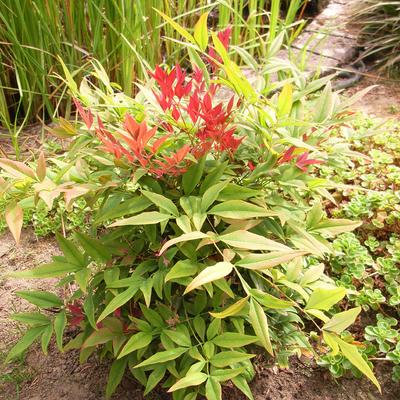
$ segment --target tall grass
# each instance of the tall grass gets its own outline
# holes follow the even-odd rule
[[[286,24],[292,23],[296,17],[296,12],[303,0],[218,0],[212,3],[207,0],[11,0],[0,0],[0,122],[11,133],[15,144],[22,124],[36,120],[46,120],[59,114],[68,115],[70,103],[64,100],[65,88],[57,77],[63,71],[56,57],[61,57],[69,69],[77,75],[82,75],[88,72],[91,57],[99,60],[112,80],[120,85],[121,90],[128,94],[132,93],[134,80],[143,78],[148,68],[163,61],[174,62],[182,55],[176,42],[162,38],[180,39],[170,25],[164,23],[155,8],[163,12],[188,28],[193,27],[198,16],[206,10],[210,10],[215,28],[221,28],[233,24],[233,44],[244,43],[253,56],[263,56],[263,51],[255,40],[261,35],[267,35],[270,22],[275,33],[278,13],[282,5],[288,10]]]
[[[354,4],[355,10],[355,17],[360,26],[361,30],[360,37],[362,44],[366,47],[362,55],[364,58],[371,57],[375,59],[380,69],[390,73],[398,75],[400,71],[400,0],[391,1],[373,0],[363,0]]]

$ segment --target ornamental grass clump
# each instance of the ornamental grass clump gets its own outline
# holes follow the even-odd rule
[[[175,26],[187,41],[193,69],[185,71],[179,66],[157,66],[149,81],[139,85],[140,92],[134,100],[112,91],[107,84],[105,92],[86,79],[79,88],[65,71],[82,121],[75,124],[64,121],[54,132],[72,137],[70,149],[56,162],[43,156],[28,165],[1,158],[0,165],[9,175],[5,181],[12,199],[16,174],[29,183],[35,199],[51,208],[55,199],[63,196],[68,206],[84,198],[92,212],[90,226],[68,237],[56,235],[64,256],[56,256],[51,263],[16,274],[26,278],[62,277],[60,284],[69,288],[63,299],[50,292],[21,291],[16,294],[39,308],[36,312],[15,314],[13,318],[30,326],[25,335],[11,350],[8,358],[13,359],[39,338],[45,352],[54,333],[60,351],[79,349],[82,363],[95,353],[112,362],[105,395],[109,398],[127,371],[143,385],[145,395],[159,385],[171,392],[174,399],[190,400],[203,396],[210,400],[222,398],[222,386],[230,381],[251,400],[249,381],[255,376],[251,361],[261,350],[269,360],[287,368],[290,355],[318,357],[322,354],[342,355],[379,387],[368,363],[360,354],[350,335],[341,335],[356,319],[361,309],[357,307],[341,312],[336,305],[346,297],[347,289],[337,286],[324,272],[323,264],[306,264],[304,256],[311,255],[323,261],[332,251],[330,239],[340,233],[354,230],[360,223],[342,219],[328,219],[322,208],[322,198],[331,199],[329,189],[334,183],[313,176],[313,169],[330,160],[318,145],[332,128],[347,118],[345,107],[328,86],[310,99],[307,95],[325,84],[327,79],[309,84],[300,78],[280,86],[279,94],[269,97],[266,79],[260,88],[254,89],[228,54],[228,31],[209,39],[206,14],[196,25],[193,36],[180,26]],[[19,216],[23,214],[23,205],[14,197],[6,213],[11,231],[19,238]]]

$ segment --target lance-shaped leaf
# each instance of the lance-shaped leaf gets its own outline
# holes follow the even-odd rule
[[[182,355],[184,353],[188,351],[188,348],[178,348],[180,347],[168,350],[159,352],[153,355],[144,361],[135,366],[134,368],[138,368],[150,365],[162,363],[170,361],[175,359]]]
[[[309,299],[306,305],[305,309],[314,309],[328,311],[332,306],[340,301],[346,294],[346,289],[342,287],[338,287],[329,289],[322,288],[318,288],[314,290]]]
[[[276,213],[251,203],[240,200],[229,200],[215,206],[209,210],[209,214],[215,215],[226,218],[235,219],[246,219],[260,217],[272,216],[276,216]]]
[[[207,380],[208,376],[207,374],[200,372],[196,372],[189,374],[177,381],[168,391],[169,392],[173,392],[177,390],[192,386],[197,386],[201,384]]]
[[[255,355],[237,351],[224,351],[219,353],[215,355],[210,359],[210,363],[214,366],[219,368],[223,368],[244,361],[248,360],[254,357],[255,357]]]
[[[217,336],[211,341],[216,345],[220,347],[230,348],[241,347],[246,346],[259,340],[256,336],[248,335],[235,332],[225,332]]]
[[[361,311],[361,307],[356,307],[345,311],[344,311],[334,315],[323,327],[323,329],[339,334],[349,326],[354,323],[354,322]]]
[[[379,383],[368,364],[361,355],[358,350],[357,347],[346,342],[341,339],[335,334],[329,333],[325,331],[324,334],[324,338],[327,342],[330,347],[337,353],[338,346],[344,357],[346,358],[369,379],[378,389],[381,393],[381,388]]]
[[[139,332],[130,337],[130,338],[123,348],[117,358],[121,358],[128,354],[132,352],[143,348],[147,346],[151,343],[152,339],[152,334],[148,332]]]
[[[23,163],[18,161],[11,160],[6,158],[0,158],[0,167],[7,171],[11,175],[17,178],[18,178],[22,179],[27,177],[31,178],[35,180],[36,179],[35,172],[29,167]]]
[[[280,243],[263,237],[264,236],[259,235],[243,230],[238,230],[218,237],[220,240],[229,245],[236,248],[252,250],[284,251],[288,252],[292,251],[292,249]]]
[[[210,312],[210,315],[216,318],[222,319],[231,316],[238,314],[247,304],[248,302],[248,296],[244,298],[239,300],[235,303],[220,312]]]
[[[270,338],[269,332],[268,321],[265,313],[261,305],[255,300],[251,299],[250,302],[250,310],[249,315],[251,324],[257,336],[264,347],[272,356],[274,355]]]
[[[43,151],[41,152],[38,159],[37,163],[36,174],[41,182],[42,181],[43,181],[46,176],[46,162]]]
[[[74,264],[57,261],[55,261],[47,264],[43,264],[40,266],[31,270],[15,272],[9,275],[20,278],[31,279],[35,278],[40,279],[63,276],[69,273],[75,272],[83,268]]]
[[[21,206],[17,203],[12,203],[8,205],[5,211],[5,218],[8,226],[13,236],[16,243],[19,244],[21,232],[23,224],[23,211]]]
[[[15,292],[17,296],[22,298],[37,306],[42,308],[61,307],[63,304],[62,300],[54,294],[46,291],[41,291],[29,290],[27,291],[19,291]]]
[[[139,289],[143,282],[142,280],[135,283],[137,284],[132,284],[129,288],[124,291],[120,293],[110,301],[99,317],[97,322],[99,322],[117,309],[128,302],[136,293]]]
[[[320,222],[312,227],[312,231],[316,231],[330,236],[335,236],[339,234],[352,231],[361,225],[362,225],[362,221],[353,221],[345,219],[327,219]]]
[[[163,254],[168,248],[178,243],[194,240],[207,238],[210,237],[206,234],[199,231],[192,231],[194,232],[186,233],[176,238],[170,240],[165,243],[160,250],[159,255]]]
[[[293,306],[292,302],[275,297],[268,293],[262,292],[261,290],[255,289],[251,289],[250,292],[251,296],[253,296],[257,301],[258,302],[264,306],[264,307],[274,309],[285,309],[289,308]]]
[[[247,255],[242,259],[237,262],[236,265],[244,268],[256,270],[261,270],[271,268],[275,266],[283,264],[303,255],[307,254],[307,252],[298,250],[292,250],[288,251],[276,251],[264,254],[251,254]]]
[[[177,208],[173,202],[169,199],[162,195],[144,190],[142,190],[142,194],[149,199],[152,203],[171,214],[177,217],[179,216],[179,212]]]
[[[207,47],[208,43],[208,35],[207,22],[208,14],[210,13],[205,13],[200,16],[200,17],[194,28],[194,38],[202,51],[205,51]]]
[[[166,214],[153,211],[155,212],[147,212],[139,214],[139,215],[124,219],[120,220],[108,226],[110,227],[125,226],[145,225],[149,225],[156,224],[161,222],[168,221],[172,216]]]
[[[230,262],[220,262],[212,266],[206,268],[195,278],[192,281],[187,287],[184,293],[185,294],[207,283],[215,281],[224,277],[228,275],[232,272],[233,266]]]
[[[5,362],[9,362],[10,360],[14,359],[24,352],[28,348],[47,328],[47,326],[40,326],[38,327],[34,327],[26,331],[25,335],[24,335],[10,351],[7,356]]]

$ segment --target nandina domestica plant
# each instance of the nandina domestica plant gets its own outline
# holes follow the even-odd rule
[[[30,177],[37,201],[48,201],[62,195],[70,202],[83,197],[93,212],[89,233],[76,232],[71,238],[57,236],[63,256],[54,257],[53,262],[16,275],[28,278],[62,277],[62,284],[69,286],[69,296],[61,298],[49,292],[21,291],[16,294],[40,308],[40,312],[15,314],[13,318],[31,327],[10,352],[9,360],[17,356],[39,337],[45,352],[54,332],[59,350],[80,349],[80,359],[84,363],[94,352],[113,360],[105,395],[109,398],[128,369],[144,387],[147,395],[158,383],[172,393],[174,399],[191,400],[203,395],[209,400],[222,398],[222,385],[229,380],[249,398],[253,398],[248,383],[254,375],[251,361],[260,347],[281,366],[287,366],[289,356],[305,354],[317,357],[322,353],[342,354],[379,387],[367,361],[361,356],[349,336],[342,338],[341,333],[356,320],[360,307],[337,313],[332,307],[346,297],[346,289],[335,284],[324,272],[324,264],[306,262],[306,255],[324,259],[331,251],[330,238],[359,226],[358,222],[327,218],[321,207],[321,197],[329,198],[330,183],[312,175],[313,168],[329,160],[318,146],[330,127],[345,119],[344,107],[328,85],[321,94],[307,100],[307,88],[285,84],[278,97],[267,98],[265,87],[258,93],[229,58],[227,37],[230,31],[214,36],[211,51],[203,52],[208,45],[206,18],[202,16],[193,36],[181,27],[179,31],[191,43],[190,51],[199,53],[191,74],[178,65],[172,68],[159,66],[151,73],[152,79],[142,89],[136,101],[123,99],[122,104],[103,107],[104,96],[95,88],[70,86],[83,123],[72,130],[75,138],[61,165],[73,169],[68,181],[62,182],[63,173],[53,174],[43,156],[35,168],[2,159],[1,167]],[[8,221],[16,221],[10,217],[21,211],[16,205],[10,208]],[[74,328],[74,336],[63,335],[66,325]],[[45,312],[48,308],[57,311],[54,317]],[[318,344],[313,342],[316,335],[310,331],[318,331]],[[72,124],[63,123],[70,133]]]

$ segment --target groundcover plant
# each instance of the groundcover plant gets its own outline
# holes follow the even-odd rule
[[[357,307],[338,312],[334,306],[346,296],[347,288],[337,286],[324,272],[323,263],[307,263],[304,257],[312,255],[317,260],[327,259],[332,252],[330,238],[358,227],[360,222],[326,218],[320,199],[331,198],[329,190],[336,184],[326,179],[312,177],[311,170],[326,161],[326,154],[319,146],[332,127],[342,124],[347,118],[346,107],[327,84],[321,93],[307,96],[327,83],[327,79],[308,84],[298,75],[278,87],[279,92],[269,98],[266,79],[254,89],[228,54],[230,28],[209,37],[206,14],[199,19],[192,35],[174,22],[169,21],[186,40],[193,68],[189,73],[179,66],[160,66],[151,72],[151,81],[141,85],[139,94],[134,100],[114,91],[98,65],[96,75],[101,77],[102,91],[86,79],[79,88],[66,70],[66,78],[83,122],[76,125],[64,121],[58,132],[72,137],[71,149],[59,159],[40,157],[29,165],[1,158],[0,165],[6,172],[2,188],[10,197],[6,220],[17,241],[22,227],[23,206],[15,194],[15,186],[23,182],[31,188],[36,204],[43,203],[51,209],[55,200],[63,196],[67,207],[83,199],[93,213],[87,227],[67,238],[58,233],[57,238],[64,255],[54,257],[53,262],[16,275],[27,278],[62,277],[60,284],[68,287],[64,298],[42,291],[21,291],[16,294],[37,306],[38,311],[14,314],[13,318],[30,326],[24,336],[10,351],[8,360],[15,358],[38,339],[45,353],[53,335],[60,350],[80,349],[80,358],[83,363],[95,352],[112,361],[105,396],[110,397],[128,369],[144,387],[145,395],[160,383],[176,399],[194,399],[202,395],[209,399],[220,399],[223,384],[229,380],[251,399],[252,395],[248,383],[255,376],[251,361],[261,349],[281,366],[287,366],[289,356],[304,354],[318,358],[321,354],[342,355],[380,388],[367,359],[360,354],[351,336],[341,337],[341,333],[355,321],[361,309]],[[278,37],[271,47],[276,52],[280,46]],[[74,334],[63,334],[67,325]]]

